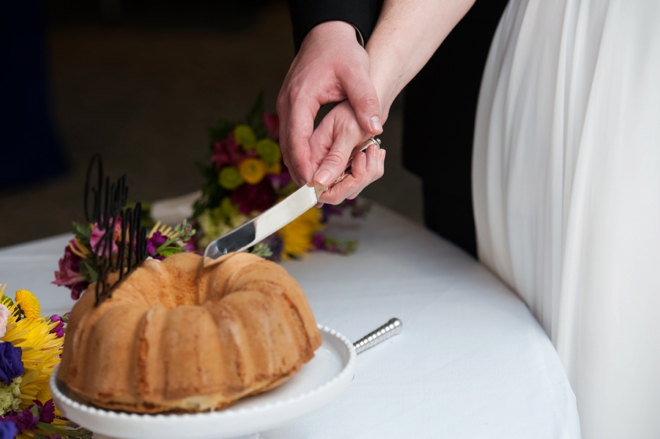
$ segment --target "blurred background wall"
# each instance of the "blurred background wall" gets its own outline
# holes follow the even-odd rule
[[[274,112],[277,93],[294,55],[290,22],[286,2],[281,0],[51,0],[10,0],[2,10],[0,100],[0,172],[8,178],[0,178],[0,247],[70,231],[72,220],[82,220],[82,193],[86,166],[93,153],[102,153],[107,174],[116,177],[127,173],[131,201],[149,201],[186,194],[200,188],[202,180],[193,162],[207,160],[208,128],[219,119],[239,120],[246,114],[259,92],[264,90],[266,109]],[[400,162],[401,106],[399,101],[392,109],[382,140],[388,152],[385,177],[367,189],[364,195],[421,223],[421,186],[417,178],[402,169]]]

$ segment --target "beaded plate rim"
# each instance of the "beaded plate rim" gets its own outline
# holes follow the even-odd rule
[[[51,391],[56,400],[74,409],[107,419],[113,418],[117,419],[136,420],[148,422],[161,422],[165,420],[171,421],[174,419],[183,421],[204,419],[211,420],[229,418],[247,414],[257,413],[267,411],[277,407],[289,404],[312,397],[346,378],[348,374],[353,374],[357,356],[355,348],[348,338],[337,331],[321,324],[316,324],[319,330],[337,338],[345,345],[349,353],[349,360],[338,374],[329,380],[308,391],[295,396],[269,403],[259,404],[246,408],[235,409],[230,407],[216,411],[209,412],[174,414],[161,413],[157,414],[145,414],[121,412],[97,407],[75,401],[64,394],[60,391],[59,385],[66,386],[63,382],[58,384],[57,376],[58,364],[50,377],[50,385]]]

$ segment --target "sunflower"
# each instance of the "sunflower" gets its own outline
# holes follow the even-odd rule
[[[292,258],[296,258],[305,256],[306,252],[315,248],[312,242],[312,238],[315,233],[325,227],[321,222],[322,218],[322,212],[320,209],[313,207],[295,220],[285,226],[278,232],[282,239],[284,248],[282,254],[282,259],[285,260]]]
[[[49,379],[55,367],[59,363],[64,339],[51,332],[60,322],[50,322],[49,317],[35,317],[30,314],[39,303],[31,293],[25,290],[18,290],[15,303],[4,294],[0,300],[10,311],[5,335],[2,340],[22,349],[22,354],[21,358],[25,371],[20,384],[21,402],[21,409],[31,406],[38,400],[44,404],[50,398]],[[26,318],[21,318],[21,310],[25,313]],[[27,311],[22,307],[28,302]],[[19,307],[19,300],[23,306]]]

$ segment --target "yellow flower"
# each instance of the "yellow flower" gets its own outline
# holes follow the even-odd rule
[[[64,337],[59,337],[50,331],[57,326],[59,322],[52,322],[46,317],[28,318],[18,319],[19,296],[25,296],[17,291],[16,302],[12,303],[8,296],[3,296],[0,302],[9,308],[11,313],[8,319],[6,333],[2,340],[22,349],[21,359],[23,363],[25,372],[20,383],[21,403],[19,408],[23,409],[33,404],[36,399],[44,403],[51,397],[48,389],[50,376],[60,359]],[[37,306],[39,305],[34,296],[30,294]],[[21,306],[27,316],[26,309]]]
[[[38,301],[34,295],[30,291],[26,290],[18,290],[15,297],[17,302],[24,314],[27,319],[38,319],[41,315],[40,305]]]
[[[313,249],[312,238],[316,232],[324,228],[324,226],[321,222],[322,218],[322,211],[314,206],[295,220],[285,226],[278,232],[282,239],[284,247],[282,255],[283,260],[305,256],[308,251]]]
[[[264,161],[260,159],[254,158],[246,158],[240,163],[239,168],[240,174],[243,180],[248,183],[253,185],[258,183],[262,180],[266,173],[268,167]]]
[[[257,139],[255,134],[251,127],[247,125],[243,124],[236,126],[233,132],[235,141],[240,145],[247,151],[255,149],[257,143]]]
[[[278,175],[281,173],[281,163],[282,162],[278,161],[273,164],[273,165],[268,167],[266,171],[267,174],[271,174]]]

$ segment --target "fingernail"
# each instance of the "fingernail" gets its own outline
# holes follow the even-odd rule
[[[315,175],[314,179],[316,183],[324,187],[328,187],[330,185],[331,181],[331,174],[328,170],[324,169],[320,169]]]
[[[372,131],[372,133],[379,133],[382,131],[382,127],[380,119],[378,116],[374,116],[370,118],[370,124]]]

